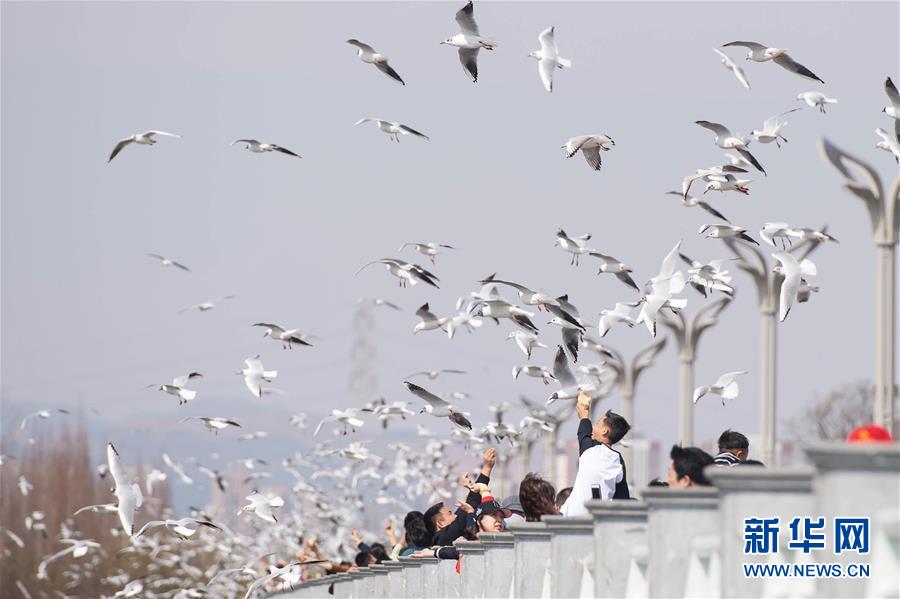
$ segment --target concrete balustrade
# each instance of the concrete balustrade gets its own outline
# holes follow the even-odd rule
[[[593,597],[595,589],[593,574],[595,566],[594,561],[594,528],[592,516],[567,517],[559,516],[546,516],[542,518],[550,535],[550,566],[548,570],[548,589],[550,597]]]
[[[684,489],[656,488],[644,489],[643,496],[648,506],[649,588],[650,597],[684,597],[687,568],[694,538],[716,534],[719,528],[717,489],[709,487],[692,487]]]
[[[480,599],[484,596],[484,587],[483,582],[486,576],[485,567],[485,546],[480,542],[473,541],[457,540],[454,544],[460,554],[460,597]]]
[[[617,598],[625,596],[628,579],[632,564],[632,547],[641,544],[646,544],[647,532],[647,504],[642,501],[617,501],[591,500],[586,505],[593,521],[594,589],[594,597]]]
[[[804,446],[804,451],[817,470],[814,482],[816,505],[810,516],[826,517],[826,549],[815,551],[815,560],[824,563],[839,563],[845,572],[849,564],[868,564],[871,569],[873,553],[871,549],[872,533],[882,525],[878,517],[887,510],[897,510],[900,505],[900,444],[867,444],[815,443]],[[835,518],[850,518],[870,516],[870,553],[844,552],[835,556]],[[820,595],[828,597],[860,596],[862,578],[819,578],[816,585]],[[900,596],[900,584],[895,577],[892,597]],[[873,571],[871,575],[881,578],[881,574]]]
[[[762,596],[766,580],[762,578],[745,577],[743,563],[765,563],[771,560],[768,554],[745,553],[745,518],[779,518],[783,553],[787,549],[784,534],[792,518],[814,515],[815,499],[812,493],[813,470],[808,468],[800,469],[784,469],[753,467],[723,467],[709,466],[704,473],[719,490],[719,531],[722,575],[720,589],[717,594],[723,597],[736,598]],[[792,579],[784,578],[781,595],[801,596],[802,579]]]
[[[543,522],[511,525],[511,532],[481,534],[478,541],[456,541],[460,562],[433,558],[405,558],[349,573],[306,582],[295,588],[289,597],[367,598],[372,597],[445,598],[630,597],[794,597],[900,597],[900,445],[857,445],[818,443],[805,448],[815,468],[709,467],[706,473],[715,486],[684,489],[645,488],[642,501],[588,501],[589,517],[546,516]],[[861,564],[870,568],[870,577],[818,578],[809,576],[745,577],[743,564],[804,566],[817,564]],[[835,518],[870,518],[869,553],[835,553]],[[745,553],[747,518],[778,518],[778,553]],[[826,518],[825,547],[807,553],[789,546],[793,518]]]
[[[515,555],[513,535],[509,533],[480,533],[479,538],[485,549],[485,575],[483,579],[483,596],[487,598],[501,598],[505,599],[510,596],[513,580],[513,567]]]
[[[400,557],[399,561],[403,568],[403,574],[405,581],[404,597],[407,599],[422,599],[425,595],[424,585],[422,575],[422,563],[420,559],[407,557]]]
[[[514,582],[514,597],[524,599],[536,599],[542,597],[545,578],[548,574],[550,555],[550,533],[545,522],[524,522],[514,524],[508,528],[515,542],[514,557],[511,565]]]

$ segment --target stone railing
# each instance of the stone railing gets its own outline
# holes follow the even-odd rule
[[[814,468],[784,469],[754,467],[708,468],[714,487],[682,489],[650,488],[643,490],[641,501],[588,501],[589,516],[568,518],[559,516],[545,517],[542,522],[510,525],[510,532],[482,534],[479,541],[456,541],[460,561],[406,558],[304,583],[280,597],[371,598],[450,598],[721,597],[900,597],[900,445],[822,444],[805,447]],[[869,552],[843,551],[836,555],[834,518],[869,518]],[[778,519],[778,552],[745,553],[747,539],[746,518]],[[824,549],[804,550],[790,547],[792,520],[825,518]],[[788,568],[789,576],[745,576],[745,565]],[[816,568],[841,566],[843,577],[815,577]],[[847,577],[848,567],[869,569],[868,576]]]

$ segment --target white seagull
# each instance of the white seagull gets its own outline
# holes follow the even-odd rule
[[[569,366],[567,356],[562,346],[558,346],[552,369],[553,376],[560,385],[560,389],[549,396],[547,402],[547,406],[557,400],[568,399],[576,399],[580,390],[591,395],[596,389],[596,385],[588,383],[579,385],[576,380]]]
[[[723,183],[731,182],[727,185],[711,186],[707,185],[704,193],[714,188],[720,191],[735,189],[747,195],[748,191],[744,185],[751,182],[750,180],[739,180],[734,177],[734,173],[747,173],[746,167],[753,167],[746,159],[735,157],[730,154],[726,154],[732,164],[717,165],[706,168],[697,169],[694,174],[682,178],[682,196],[686,201],[693,182],[699,179],[709,182],[718,181]],[[740,164],[735,163],[740,160]]]
[[[270,143],[262,143],[255,139],[239,139],[234,141],[231,145],[234,145],[240,143],[244,143],[246,149],[254,153],[262,153],[276,151],[294,157],[301,158],[303,157],[288,149],[278,145]]]
[[[350,39],[346,42],[357,49],[357,55],[361,61],[368,64],[372,64],[379,70],[388,76],[404,85],[405,83],[399,74],[389,65],[387,57],[377,52],[370,46],[355,39]]]
[[[278,508],[284,506],[284,500],[280,497],[272,495],[264,494],[255,491],[245,498],[250,502],[238,510],[237,516],[246,511],[254,513],[260,518],[271,523],[277,523],[277,520],[273,512],[273,508]]]
[[[427,402],[420,412],[429,414],[436,417],[446,417],[456,425],[464,429],[472,430],[471,422],[467,419],[463,413],[456,411],[454,407],[448,402],[419,386],[405,380],[404,383],[410,392]]]
[[[551,26],[540,33],[538,39],[541,46],[540,50],[529,53],[529,57],[538,60],[539,66],[539,74],[546,90],[549,92],[553,92],[553,75],[556,69],[571,68],[571,61],[560,56],[554,33],[555,28]]]
[[[157,130],[150,130],[143,133],[134,134],[117,142],[108,160],[108,163],[118,155],[124,147],[132,143],[136,143],[142,145],[155,145],[157,141],[154,136],[162,136],[180,138],[180,135]]]
[[[622,323],[632,328],[638,321],[630,316],[631,310],[641,304],[641,302],[617,302],[613,310],[602,310],[598,328],[598,333],[601,338],[605,336],[615,323]]]
[[[798,262],[797,258],[791,254],[783,251],[774,253],[771,256],[778,261],[779,265],[773,266],[773,272],[781,273],[784,278],[781,286],[779,302],[779,320],[783,323],[789,313],[800,289],[802,275],[816,275],[816,267],[808,258]]]
[[[789,141],[780,132],[789,122],[781,120],[781,116],[800,110],[800,108],[795,108],[770,117],[764,121],[762,130],[751,130],[750,135],[763,144],[775,142],[777,147],[781,148],[780,141],[787,143]]]
[[[398,251],[402,251],[409,246],[413,246],[416,251],[430,258],[432,264],[435,264],[435,258],[438,254],[442,253],[442,249],[456,249],[454,246],[432,242],[423,243],[407,242],[400,247]]]
[[[24,430],[29,420],[33,418],[49,419],[53,412],[57,412],[69,415],[71,413],[67,410],[63,409],[57,409],[53,410],[49,409],[42,409],[27,415],[23,418],[20,424],[20,430]]]
[[[756,169],[765,174],[765,170],[752,154],[747,150],[748,140],[742,136],[731,132],[727,127],[721,124],[703,120],[699,120],[694,123],[714,132],[715,136],[715,144],[719,147],[728,150],[732,149],[736,151],[753,165]]]
[[[183,308],[178,311],[179,314],[190,310],[195,309],[201,312],[206,312],[212,310],[218,301],[229,300],[238,296],[234,295],[227,295],[212,300],[208,300],[195,305]]]
[[[686,307],[687,299],[673,297],[684,289],[685,279],[683,272],[676,268],[681,242],[680,240],[663,260],[658,274],[650,279],[648,283],[650,290],[643,297],[643,301],[637,321],[644,323],[653,338],[657,332],[656,322],[659,311],[665,307],[674,311]]]
[[[776,248],[776,239],[781,239],[781,247],[785,250],[786,244],[790,242],[790,234],[791,228],[789,224],[785,222],[765,222],[760,232],[760,237],[770,245]]]
[[[399,287],[405,287],[408,285],[414,285],[420,281],[439,289],[437,283],[439,280],[437,276],[418,265],[409,263],[398,259],[383,258],[365,264],[356,271],[357,274],[369,266],[375,264],[384,264],[390,273],[399,279]]]
[[[270,383],[277,377],[277,371],[266,371],[258,354],[245,360],[246,367],[236,374],[242,375],[246,386],[255,397],[260,398],[263,391],[261,386],[263,382]]]
[[[510,286],[516,290],[520,299],[524,304],[535,306],[540,310],[545,309],[547,305],[555,305],[556,301],[547,293],[540,291],[535,291],[523,285],[514,282],[497,279],[493,274],[479,281],[482,285],[493,284]]]
[[[412,373],[403,378],[409,379],[418,376],[425,376],[430,380],[434,380],[442,374],[465,374],[466,372],[461,370],[455,369],[440,369],[442,370],[422,371]]]
[[[768,47],[760,43],[747,41],[735,41],[724,44],[723,47],[740,46],[748,49],[747,59],[756,62],[762,62],[771,61],[785,69],[802,77],[824,83],[820,78],[807,68],[794,60],[787,54],[788,50],[779,48]]]
[[[579,256],[587,254],[596,253],[595,249],[588,246],[586,242],[592,238],[590,233],[575,237],[569,236],[563,229],[559,228],[556,233],[557,240],[554,245],[558,245],[561,249],[572,254],[570,265],[579,265]]]
[[[890,77],[887,77],[884,84],[885,92],[892,105],[883,108],[882,111],[895,120],[900,120],[900,93]]]
[[[191,537],[203,526],[216,530],[222,531],[222,528],[209,521],[187,517],[176,520],[170,519],[149,521],[131,538],[135,539],[146,533],[149,529],[164,526],[176,534],[183,540]]]
[[[733,61],[728,55],[716,48],[712,48],[719,56],[723,65],[732,72],[741,84],[748,90],[750,89],[750,85],[745,73],[742,68]]]
[[[512,368],[512,375],[514,379],[517,379],[520,373],[522,373],[528,376],[541,379],[545,385],[549,385],[550,381],[555,379],[552,372],[548,369],[546,367],[533,365],[519,365]]]
[[[874,146],[888,152],[892,153],[898,163],[900,163],[900,120],[895,120],[894,131],[893,135],[890,134],[882,128],[877,128],[874,132],[882,139]]]
[[[614,146],[615,142],[612,138],[604,134],[595,134],[591,135],[581,135],[570,138],[561,146],[565,151],[566,158],[571,158],[580,150],[586,161],[592,170],[599,171],[601,167],[601,162],[600,151],[609,151],[608,145]]]
[[[309,342],[307,342],[299,332],[299,329],[293,329],[287,330],[275,324],[259,322],[250,326],[258,327],[265,327],[264,337],[269,337],[275,340],[281,341],[283,349],[292,349],[293,344],[312,346]]]
[[[171,384],[152,384],[147,387],[155,387],[171,395],[178,397],[180,406],[196,398],[197,392],[184,387],[189,381],[195,378],[200,378],[204,375],[198,372],[191,372],[174,378]]]
[[[687,281],[697,292],[706,297],[708,292],[712,290],[718,290],[728,295],[734,295],[734,289],[730,284],[732,278],[724,268],[726,260],[722,259],[713,260],[706,264],[693,260],[681,252],[679,257],[691,267],[687,271],[689,276]]]
[[[419,332],[439,329],[445,332],[449,331],[445,327],[451,317],[444,317],[438,318],[431,311],[427,302],[416,310],[415,314],[422,320],[415,325],[413,333],[415,334]]]
[[[749,371],[737,371],[722,374],[714,384],[701,386],[697,387],[693,393],[693,403],[697,403],[700,398],[709,393],[721,396],[723,407],[726,399],[737,399],[739,392],[739,386],[735,379],[737,376],[747,374]]]
[[[118,500],[118,515],[124,530],[130,536],[134,534],[134,511],[143,504],[143,496],[141,492],[140,485],[129,476],[122,463],[119,454],[111,442],[107,444],[107,458],[110,472],[113,478],[115,486],[113,491]]]
[[[749,242],[758,245],[760,244],[746,233],[746,229],[734,225],[718,224],[703,224],[697,234],[702,234],[706,232],[705,238],[714,238],[719,239],[734,238]]]
[[[813,108],[818,107],[820,111],[824,114],[826,113],[825,106],[827,104],[833,104],[838,103],[837,99],[826,97],[822,92],[814,92],[804,92],[797,95],[797,100],[805,102],[808,106]]]
[[[507,339],[515,339],[516,344],[523,353],[530,359],[534,348],[547,348],[547,345],[541,343],[535,335],[521,331],[510,332]]]
[[[317,436],[324,424],[329,421],[335,421],[343,424],[344,429],[342,434],[346,435],[348,426],[351,428],[352,432],[356,433],[356,428],[364,425],[363,421],[356,417],[358,410],[352,408],[344,410],[333,409],[330,415],[323,418],[317,426],[314,433],[314,437]]]
[[[167,453],[162,453],[162,459],[166,466],[176,473],[184,484],[193,484],[193,479],[185,473],[182,465],[178,463],[175,463]]]
[[[161,255],[153,253],[148,253],[147,256],[158,260],[161,266],[165,267],[174,266],[178,268],[187,272],[190,272],[190,269],[186,266],[174,260],[172,260]]]
[[[354,126],[369,122],[374,122],[378,129],[388,134],[390,139],[399,143],[399,135],[413,135],[427,140],[430,139],[428,136],[412,128],[397,122],[392,122],[381,119],[367,117],[361,119],[354,124]]]
[[[441,42],[458,48],[459,59],[465,72],[472,78],[473,82],[477,82],[478,75],[477,60],[480,49],[494,50],[497,45],[496,41],[485,38],[480,35],[479,29],[474,17],[474,8],[471,0],[455,14],[455,19],[460,28],[460,32]]]
[[[613,274],[624,284],[638,291],[641,291],[632,278],[629,273],[633,272],[629,266],[616,258],[597,252],[591,252],[589,255],[600,260],[598,275],[602,273],[609,273]]]
[[[704,210],[710,214],[726,222],[731,222],[724,215],[715,209],[704,200],[702,198],[694,196],[684,196],[681,192],[675,191],[667,191],[666,195],[674,195],[681,198],[683,207],[698,207]]]
[[[241,427],[241,425],[235,420],[222,417],[197,417],[191,416],[182,419],[180,422],[184,422],[190,420],[199,420],[203,421],[205,426],[212,432],[218,433],[219,430],[224,429],[230,426]]]

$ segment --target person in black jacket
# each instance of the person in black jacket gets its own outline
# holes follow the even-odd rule
[[[457,539],[464,535],[465,530],[471,526],[469,519],[481,502],[481,495],[476,491],[471,490],[473,484],[467,474],[460,478],[460,484],[470,490],[465,502],[457,501],[458,508],[454,514],[441,502],[430,507],[424,514],[425,523],[429,533],[433,539],[432,544],[438,546],[449,546]],[[490,448],[484,453],[481,471],[474,484],[481,483],[487,485],[490,480],[490,475],[495,463],[496,449]]]

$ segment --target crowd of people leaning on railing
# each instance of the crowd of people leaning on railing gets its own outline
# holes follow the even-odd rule
[[[629,431],[631,425],[620,415],[608,410],[593,423],[589,417],[589,400],[580,398],[576,408],[579,421],[577,435],[579,450],[578,470],[573,485],[557,492],[553,485],[536,474],[528,473],[520,483],[518,493],[502,499],[495,498],[490,487],[490,477],[495,463],[496,451],[492,448],[485,450],[480,471],[474,481],[466,472],[457,483],[468,492],[465,499],[455,501],[455,511],[440,501],[423,511],[409,511],[404,518],[402,535],[398,538],[391,523],[385,528],[385,542],[365,543],[355,529],[351,531],[351,540],[358,550],[353,563],[327,561],[312,538],[296,556],[299,561],[324,560],[319,565],[326,575],[346,572],[402,557],[421,558],[459,559],[458,550],[452,543],[460,539],[477,541],[480,534],[502,532],[515,522],[537,522],[547,515],[577,516],[587,514],[585,503],[590,499],[627,500],[632,498],[628,486],[625,460],[614,447]],[[703,469],[712,464],[723,467],[751,465],[762,466],[761,462],[748,459],[749,443],[746,435],[726,429],[718,438],[718,453],[715,457],[700,448],[675,445],[670,450],[667,481],[655,479],[648,485],[680,488],[711,485]]]

